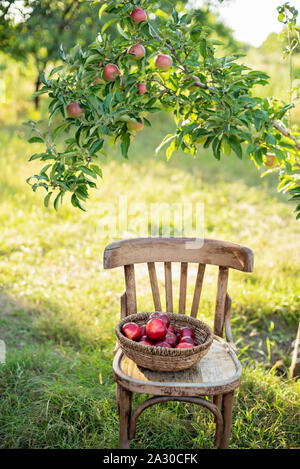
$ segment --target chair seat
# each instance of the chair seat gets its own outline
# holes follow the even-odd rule
[[[133,392],[164,396],[188,396],[211,395],[223,394],[232,391],[238,387],[241,380],[242,368],[236,354],[231,346],[226,341],[216,336],[207,354],[194,366],[186,370],[174,372],[164,372],[152,371],[138,366],[123,353],[121,349],[117,350],[113,364],[113,369],[115,380],[125,388]]]

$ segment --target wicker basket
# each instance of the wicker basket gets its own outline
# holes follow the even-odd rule
[[[213,340],[213,332],[205,323],[191,317],[179,314],[168,313],[171,324],[176,328],[187,326],[193,328],[196,340],[199,345],[192,348],[181,349],[160,347],[150,346],[144,345],[126,338],[122,332],[122,326],[129,322],[134,322],[140,325],[145,324],[152,313],[148,312],[144,312],[128,316],[120,321],[116,328],[116,333],[119,345],[126,356],[134,361],[138,365],[145,368],[157,371],[178,371],[186,369],[196,365],[203,356],[208,352]]]

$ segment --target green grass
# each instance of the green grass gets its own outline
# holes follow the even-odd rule
[[[229,292],[233,301],[232,323],[234,336],[245,371],[240,389],[236,393],[231,448],[299,448],[299,385],[287,378],[291,355],[290,344],[295,337],[300,312],[300,225],[295,219],[292,205],[276,189],[276,179],[262,178],[250,162],[226,157],[219,163],[209,152],[201,151],[195,158],[183,153],[176,155],[167,163],[163,153],[155,157],[154,150],[171,126],[169,119],[163,115],[153,118],[153,127],[137,135],[128,161],[122,158],[117,149],[110,150],[107,158],[103,158],[103,180],[92,194],[85,214],[66,203],[57,211],[43,208],[43,193],[34,194],[24,180],[40,168],[37,163],[27,163],[28,158],[38,147],[26,143],[26,133],[20,122],[24,115],[21,101],[15,109],[9,109],[7,122],[2,124],[0,135],[0,339],[6,340],[7,360],[5,365],[0,365],[0,448],[117,448],[118,424],[114,384],[111,367],[115,339],[114,328],[119,316],[119,297],[125,287],[121,269],[105,272],[102,265],[103,249],[114,237],[102,234],[103,204],[117,205],[120,196],[126,196],[129,204],[137,202],[149,205],[153,203],[203,202],[205,214],[205,236],[245,244],[255,252],[254,274],[230,273]],[[214,425],[210,414],[191,405],[171,403],[153,407],[141,415],[132,448],[212,448]],[[216,283],[216,269],[209,267],[198,317],[212,325]],[[147,272],[142,267],[137,269],[138,305],[140,310],[152,310]],[[187,306],[192,305],[192,281],[187,293]],[[274,365],[278,359],[284,359],[280,375]],[[131,214],[132,228],[139,218]],[[178,276],[175,276],[175,293],[178,293]],[[112,215],[106,214],[107,223],[112,222]]]

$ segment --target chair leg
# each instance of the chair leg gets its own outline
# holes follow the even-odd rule
[[[222,417],[222,427],[221,431],[218,427],[217,415],[214,416],[214,421],[216,425],[216,427],[214,443],[217,448],[219,448],[220,440],[223,434],[223,414]],[[213,396],[213,404],[217,407],[221,414],[222,414],[222,409],[223,395],[221,394],[219,395],[217,395]]]
[[[129,429],[131,416],[132,396],[132,392],[129,391],[117,384],[117,400],[119,415],[119,449],[129,449],[130,445],[129,434]]]
[[[220,442],[219,449],[228,449],[229,445],[230,435],[231,431],[232,417],[233,401],[234,393],[233,391],[223,395],[222,415],[223,417],[224,425],[223,434]]]
[[[222,401],[223,395],[221,394],[219,395],[217,395],[213,396],[213,402],[218,408],[222,413]]]

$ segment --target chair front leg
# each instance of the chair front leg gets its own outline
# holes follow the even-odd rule
[[[119,415],[119,449],[129,449],[130,446],[129,431],[131,415],[132,399],[132,392],[127,390],[118,384],[117,385],[117,400]]]

